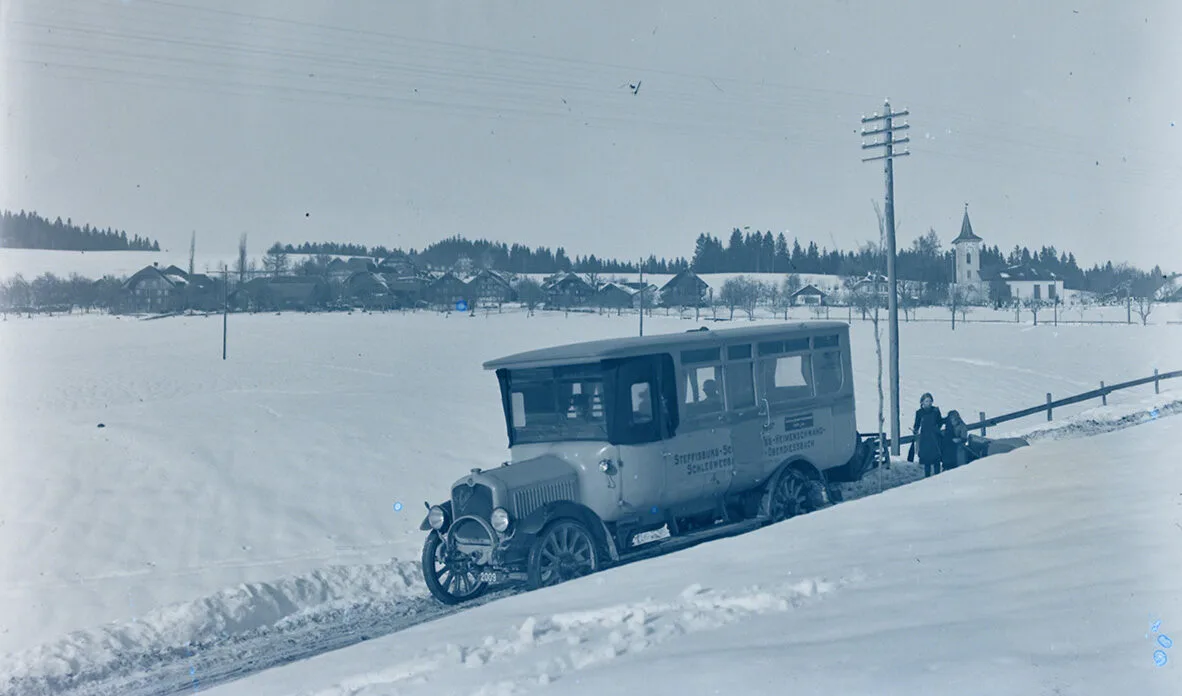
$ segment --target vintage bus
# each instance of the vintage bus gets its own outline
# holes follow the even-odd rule
[[[836,482],[858,480],[872,464],[857,436],[849,327],[843,322],[813,321],[593,341],[529,351],[485,363],[499,381],[511,460],[489,470],[475,469],[453,485],[448,502],[428,507],[423,562],[425,580],[436,598],[451,604],[473,599],[497,584],[524,582],[530,589],[550,585],[636,557],[784,520],[826,505]],[[668,536],[653,543],[637,543],[644,538],[667,529]]]

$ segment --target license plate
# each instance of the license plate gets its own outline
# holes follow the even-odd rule
[[[498,582],[498,573],[491,571],[484,571],[479,574],[479,582],[488,583],[494,583]]]

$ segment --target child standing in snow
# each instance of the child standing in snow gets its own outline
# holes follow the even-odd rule
[[[934,406],[933,396],[929,393],[924,393],[920,400],[920,407],[916,412],[912,433],[915,437],[915,446],[920,462],[924,466],[925,477],[929,477],[940,472],[942,442],[941,431],[943,420],[940,410]]]

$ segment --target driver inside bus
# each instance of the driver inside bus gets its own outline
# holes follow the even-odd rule
[[[714,379],[708,379],[703,382],[702,387],[705,398],[702,403],[705,411],[711,411],[722,410],[722,403],[717,384]]]
[[[592,407],[589,393],[574,393],[570,399],[571,409],[573,412],[573,417],[579,419],[589,421],[593,420]]]

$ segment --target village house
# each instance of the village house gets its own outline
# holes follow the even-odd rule
[[[826,302],[827,294],[812,284],[808,284],[789,295],[789,303],[793,306],[801,305],[810,306],[823,306]]]
[[[498,305],[516,300],[517,294],[508,279],[497,271],[486,269],[481,271],[466,282],[469,288],[469,295],[473,302]]]
[[[606,283],[596,292],[594,302],[596,306],[607,309],[613,309],[632,308],[636,299],[637,291],[620,284],[612,283]]]
[[[646,282],[625,282],[620,284],[633,291],[633,307],[640,308],[642,301],[645,308],[650,308],[656,305],[659,298],[659,290],[656,286]]]
[[[1015,301],[1024,302],[1028,300],[1041,301],[1052,303],[1061,302],[1064,295],[1064,281],[1055,274],[1029,265],[1017,265],[1005,269],[997,273],[997,279],[1005,284],[1009,289],[1010,295]]]
[[[351,300],[368,307],[387,307],[393,304],[392,297],[387,283],[383,276],[375,272],[367,271],[358,271],[349,276],[344,284],[345,296]]]
[[[661,303],[667,307],[697,307],[708,306],[708,296],[712,295],[712,289],[701,277],[689,270],[685,270],[678,273],[661,287],[660,292]]]
[[[352,257],[347,259],[335,258],[328,262],[325,274],[330,282],[343,284],[356,272],[374,272],[378,270],[377,265],[373,260],[363,257]]]
[[[210,311],[221,306],[220,282],[204,274],[189,274],[175,265],[160,270],[157,263],[142,269],[131,276],[121,286],[122,299],[120,305],[123,311],[155,313],[190,310]]]
[[[564,272],[547,279],[542,288],[546,295],[546,305],[551,308],[560,307],[570,308],[584,305],[594,297],[596,289],[576,274],[569,272]]]
[[[278,277],[258,277],[241,284],[229,295],[228,301],[233,308],[257,311],[266,311],[286,309],[302,310],[306,311],[324,306],[328,303],[331,293],[327,283],[321,278],[316,276],[280,276]]]
[[[384,276],[388,276],[392,275],[399,278],[403,278],[414,277],[420,275],[420,270],[410,257],[404,252],[395,250],[392,254],[381,260],[377,267],[376,271]]]
[[[433,306],[446,307],[454,307],[460,300],[469,301],[470,289],[466,282],[451,272],[445,272],[444,274],[428,283],[423,292],[424,299]]]
[[[174,275],[168,275],[154,264],[138,271],[127,279],[121,286],[122,298],[121,305],[124,311],[156,313],[177,311],[183,308],[184,300],[184,287],[187,281]]]

